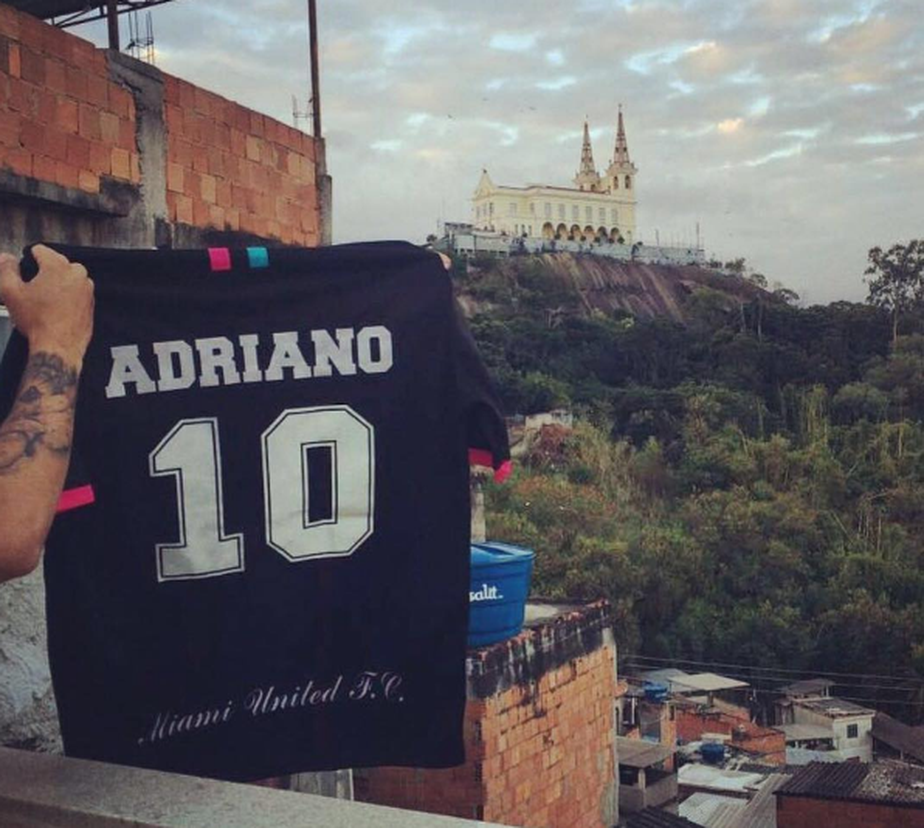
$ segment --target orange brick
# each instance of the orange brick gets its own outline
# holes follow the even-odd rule
[[[15,44],[10,44],[8,59],[10,76],[14,78],[21,78],[21,49],[19,44]]]
[[[174,150],[171,155],[171,159],[185,168],[190,168],[193,166],[194,152],[194,147],[186,138],[176,137],[174,144]]]
[[[79,172],[77,168],[71,166],[65,161],[56,161],[55,182],[62,186],[75,189],[79,186]]]
[[[88,80],[87,73],[80,67],[73,65],[66,66],[66,91],[69,96],[80,101],[86,101],[88,93]]]
[[[99,175],[108,175],[111,171],[111,148],[98,142],[91,142],[89,152],[89,170]]]
[[[129,180],[131,177],[131,163],[129,151],[117,147],[111,149],[111,173],[114,177]]]
[[[204,146],[197,146],[193,148],[193,169],[200,173],[209,173],[209,154],[207,148]]]
[[[261,155],[261,143],[258,138],[252,135],[248,135],[246,138],[246,157],[250,160],[255,162],[260,161]]]
[[[46,155],[56,160],[66,160],[67,154],[68,139],[72,136],[68,133],[54,127],[45,127],[44,145]]]
[[[178,87],[179,81],[176,77],[162,72],[162,76],[164,85],[164,98],[167,103],[176,104],[179,100],[179,94]]]
[[[56,164],[55,160],[46,156],[34,156],[33,161],[33,177],[41,181],[54,182],[56,177]]]
[[[67,148],[66,159],[68,164],[76,168],[88,170],[90,166],[90,142],[79,136],[70,135],[67,139]]]
[[[167,189],[172,192],[179,193],[183,193],[184,189],[184,171],[182,165],[172,162],[168,162],[167,167]]]
[[[216,205],[210,205],[209,216],[209,220],[210,224],[216,227],[223,228],[225,227],[225,211]]]
[[[165,117],[167,128],[170,133],[181,134],[184,129],[184,115],[183,111],[180,107],[173,104],[167,104],[165,108]]]
[[[251,110],[249,113],[249,130],[250,134],[260,137],[263,137],[265,133],[265,121],[264,116]]]
[[[0,35],[3,35],[13,40],[17,40],[20,34],[19,15],[12,7],[0,3]]]
[[[108,93],[110,110],[120,118],[134,119],[134,102],[130,93],[124,89],[114,85],[110,85]]]
[[[223,208],[227,209],[232,206],[232,189],[229,181],[220,179],[216,183],[216,203]]]
[[[225,212],[226,222],[228,229],[236,232],[240,230],[241,213],[239,209],[235,208],[227,208]]]
[[[174,197],[176,209],[176,220],[181,223],[192,225],[194,220],[193,211],[193,204],[192,199],[187,196],[177,193]]]
[[[24,46],[21,51],[21,76],[23,80],[41,86],[45,84],[45,59],[41,54],[30,49]]]
[[[122,148],[134,151],[136,148],[136,140],[135,125],[133,121],[124,118],[119,120],[119,132],[117,144]]]
[[[87,170],[80,170],[78,176],[78,185],[81,190],[92,193],[98,193],[100,189],[100,180],[99,176]]]
[[[106,78],[94,74],[87,77],[87,101],[103,109],[109,108],[109,95],[108,91],[110,84]]]
[[[45,58],[45,85],[49,90],[62,93],[66,92],[66,72],[64,64],[58,60],[51,58]]]
[[[76,134],[79,130],[79,113],[78,104],[71,100],[64,98],[59,98],[57,102],[57,110],[55,120],[58,127],[64,131]]]
[[[209,205],[197,198],[193,198],[193,223],[197,226],[204,227],[209,225],[210,215]]]
[[[130,154],[130,180],[136,184],[140,184],[142,176],[141,163],[141,158],[139,154],[134,152]]]
[[[184,193],[194,199],[201,198],[201,178],[200,174],[194,171],[187,169],[184,174]]]
[[[217,183],[215,177],[207,174],[201,176],[201,196],[204,201],[210,204],[216,204],[217,200],[216,187]]]
[[[44,153],[45,143],[45,129],[39,124],[30,120],[23,120],[20,127],[19,136],[21,145],[32,152],[38,154]]]
[[[100,111],[95,107],[81,103],[79,106],[79,134],[85,138],[92,140],[98,140],[101,138],[100,125]]]
[[[28,177],[32,175],[33,163],[33,154],[24,148],[11,148],[7,151],[6,158],[6,164],[15,174]]]
[[[119,131],[120,119],[114,114],[109,112],[101,111],[99,116],[100,124],[100,137],[103,142],[112,146],[119,145]]]

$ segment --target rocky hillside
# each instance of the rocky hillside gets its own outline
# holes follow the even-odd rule
[[[742,278],[701,267],[658,265],[622,262],[599,257],[557,253],[492,261],[470,265],[460,287],[460,299],[469,315],[488,309],[497,302],[504,303],[504,297],[515,296],[525,283],[538,277],[547,284],[554,283],[564,291],[578,297],[583,308],[590,314],[597,311],[609,316],[627,313],[639,318],[666,317],[681,323],[686,322],[687,298],[704,288],[726,296],[728,308],[752,301],[762,293],[761,289]]]

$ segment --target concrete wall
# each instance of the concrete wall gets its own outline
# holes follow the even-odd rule
[[[379,804],[538,828],[607,828],[617,822],[618,787],[614,759],[615,646],[608,625],[608,612],[604,605],[594,605],[549,619],[508,641],[470,653],[468,701],[465,720],[466,765],[445,771],[392,768],[372,769],[356,773],[356,798]]]
[[[329,240],[330,181],[324,171],[323,143],[124,55],[94,48],[92,44],[0,3],[0,250],[14,251],[36,241],[120,247],[231,245],[250,243],[315,245]],[[60,748],[45,648],[43,584],[40,572],[19,583],[0,585],[0,743],[48,751]]]

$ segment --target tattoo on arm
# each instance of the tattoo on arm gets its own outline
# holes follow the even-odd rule
[[[30,355],[15,403],[9,417],[0,424],[0,475],[10,475],[45,451],[65,462],[70,454],[73,429],[73,422],[79,374],[55,354],[39,352]]]

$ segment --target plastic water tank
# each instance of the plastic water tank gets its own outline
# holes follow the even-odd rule
[[[700,751],[704,763],[713,765],[721,763],[724,759],[725,755],[725,746],[720,743],[709,742],[701,744]]]
[[[516,635],[521,631],[524,619],[526,601],[529,591],[535,553],[531,549],[493,541],[471,545],[470,612],[468,646],[479,647],[499,642]]]
[[[668,694],[668,685],[662,682],[646,681],[643,686],[645,697],[647,701],[660,703],[666,701]]]

